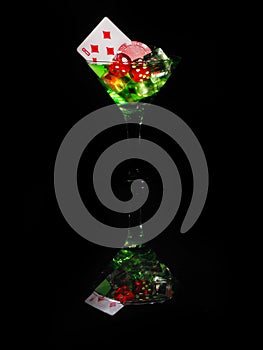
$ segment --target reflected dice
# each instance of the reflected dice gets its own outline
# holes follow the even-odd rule
[[[143,279],[141,280],[136,280],[135,283],[133,290],[134,295],[136,300],[147,300],[151,298],[153,293],[153,286],[151,282],[147,280]]]
[[[114,299],[120,301],[121,303],[125,303],[127,301],[132,300],[134,299],[134,295],[132,291],[125,285],[124,286],[117,288],[115,292],[114,293]]]

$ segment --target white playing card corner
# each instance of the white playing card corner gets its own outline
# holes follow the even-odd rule
[[[81,54],[84,59],[90,63],[110,63],[113,59],[116,54],[118,49],[121,45],[125,43],[129,44],[131,41],[108,17],[104,17],[101,21],[78,47],[77,50],[79,54]]]

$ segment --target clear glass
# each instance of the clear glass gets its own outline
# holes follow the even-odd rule
[[[167,266],[159,260],[155,252],[146,245],[138,244],[143,236],[143,226],[142,213],[140,210],[139,227],[138,233],[131,229],[130,221],[132,213],[128,214],[128,225],[127,239],[124,247],[116,254],[102,273],[101,280],[94,290],[99,294],[117,300],[126,305],[138,305],[149,303],[163,302],[168,299],[172,298],[175,280]],[[87,62],[98,78],[100,82],[105,88],[107,92],[120,109],[127,124],[127,138],[129,138],[129,121],[136,120],[138,125],[138,138],[141,139],[141,127],[143,123],[143,106],[142,102],[151,103],[156,95],[168,80],[174,69],[180,61],[180,57],[169,58],[160,48],[154,48],[151,55],[142,60],[135,62],[131,62],[128,68],[124,62],[122,67],[115,65],[119,71],[112,71],[112,62]],[[138,168],[130,171],[127,179],[130,183],[137,179],[141,179],[141,185],[144,185],[142,170]]]

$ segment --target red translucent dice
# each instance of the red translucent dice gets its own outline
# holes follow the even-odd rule
[[[109,67],[109,71],[115,76],[118,77],[122,77],[126,75],[130,70],[131,66],[131,60],[127,55],[120,53],[121,54],[117,54],[113,61],[110,65]]]
[[[130,75],[133,81],[134,80],[136,82],[141,82],[145,81],[149,79],[151,75],[151,72],[149,68],[145,62],[141,59],[138,60],[134,61],[133,61],[131,65]]]
[[[121,303],[125,303],[126,301],[134,299],[134,294],[130,291],[128,287],[124,285],[124,286],[117,288],[117,289],[114,294],[114,299],[120,301]]]

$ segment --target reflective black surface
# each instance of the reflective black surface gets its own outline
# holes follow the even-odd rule
[[[137,339],[149,341],[161,337],[169,344],[176,344],[176,340],[188,327],[192,330],[198,329],[205,334],[218,329],[229,320],[228,287],[231,276],[229,269],[229,252],[233,240],[228,228],[229,203],[227,197],[229,190],[228,178],[229,166],[226,149],[227,126],[229,119],[225,98],[226,73],[224,60],[228,18],[224,9],[210,12],[206,16],[202,10],[183,9],[176,3],[173,11],[161,4],[163,11],[151,10],[150,4],[143,8],[149,14],[133,17],[133,8],[127,16],[120,11],[123,1],[93,6],[87,2],[70,1],[39,6],[31,33],[34,38],[31,42],[38,48],[28,55],[34,72],[31,97],[30,112],[25,121],[28,145],[27,179],[24,205],[25,229],[30,241],[28,259],[30,308],[33,312],[32,321],[39,340],[49,344],[91,344],[96,340],[98,344],[113,344],[118,347],[124,347],[122,341],[131,342],[135,348]],[[206,205],[198,221],[185,236],[178,232],[190,199],[192,186],[189,166],[177,146],[158,132],[146,129],[142,131],[165,146],[176,160],[183,182],[183,199],[176,217],[166,230],[149,244],[166,263],[179,281],[177,296],[171,300],[159,305],[132,306],[124,308],[114,316],[106,315],[83,302],[92,291],[92,286],[99,273],[118,250],[95,245],[85,240],[72,230],[61,214],[56,201],[53,185],[53,170],[57,151],[66,133],[77,121],[96,109],[113,103],[82,58],[75,49],[104,16],[108,17],[132,39],[146,43],[154,43],[166,52],[181,56],[182,60],[176,71],[156,97],[154,103],[175,112],[191,127],[201,144],[207,158],[210,177],[210,185]],[[151,200],[145,212],[146,217],[156,210],[155,202],[161,199],[161,187],[157,176],[148,166],[148,174],[151,178]],[[85,192],[90,185],[85,186],[85,167],[81,167],[79,180],[87,205],[93,206]],[[125,172],[124,167],[116,170],[116,178],[113,187],[118,192],[117,179]],[[98,210],[95,214],[105,220],[108,213]],[[120,134],[117,129],[106,139],[110,142],[116,132],[117,140]],[[93,143],[93,156],[102,145]],[[118,217],[110,219],[118,225]]]

